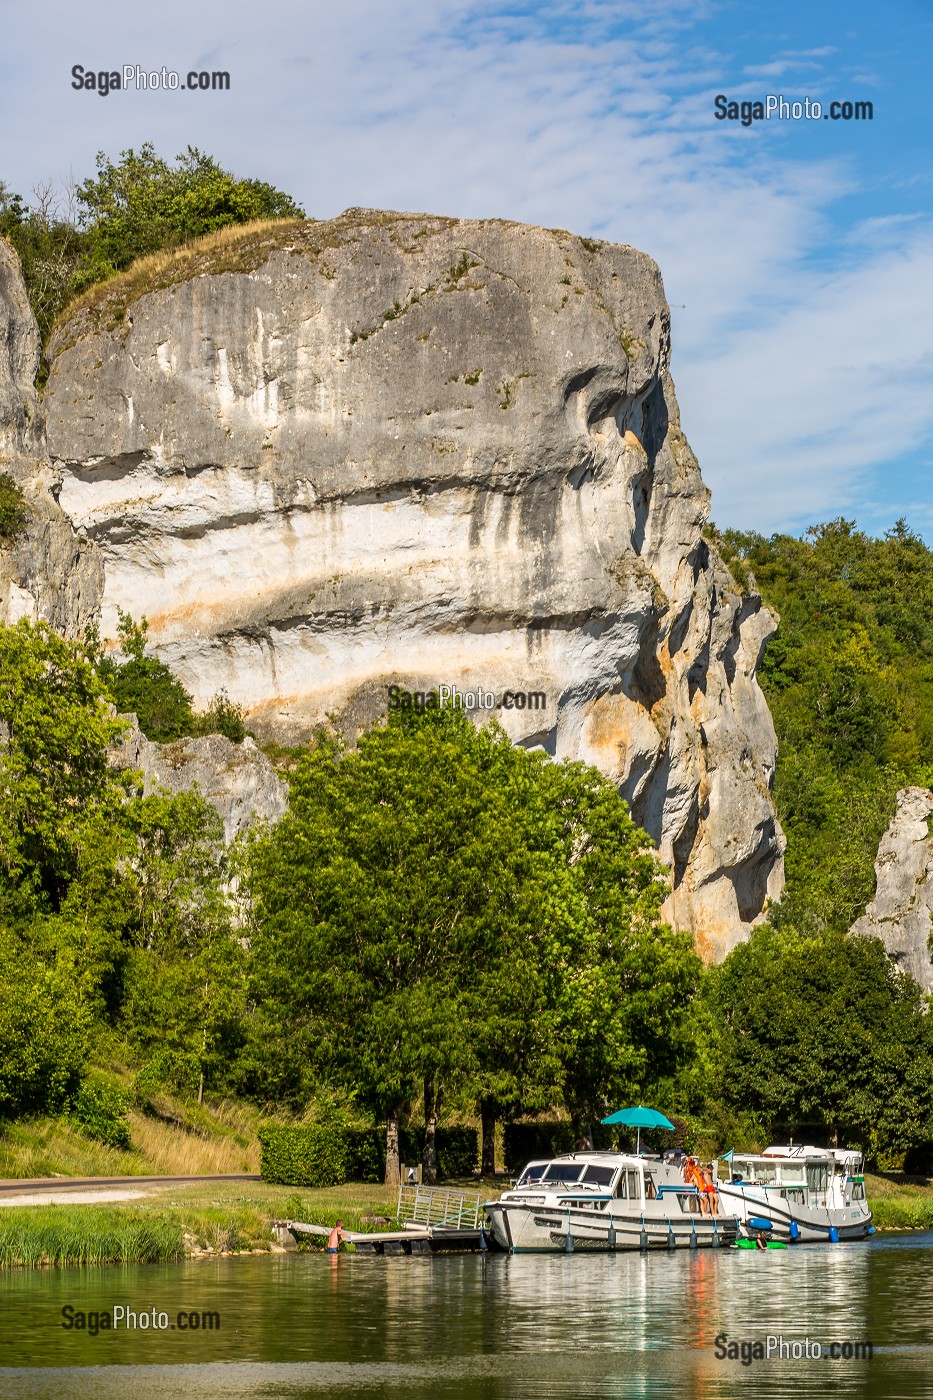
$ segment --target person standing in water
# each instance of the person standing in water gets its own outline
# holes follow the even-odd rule
[[[328,1237],[326,1252],[334,1255],[338,1253],[340,1242],[348,1240],[348,1236],[343,1227],[343,1220],[338,1220],[335,1226],[331,1231]]]

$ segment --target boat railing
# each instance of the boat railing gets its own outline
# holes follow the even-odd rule
[[[477,1192],[464,1192],[441,1187],[432,1187],[420,1185],[400,1185],[399,1190],[397,1215],[398,1223],[454,1229],[479,1229],[481,1206],[481,1195]]]

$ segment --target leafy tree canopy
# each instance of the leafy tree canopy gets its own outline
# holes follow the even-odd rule
[[[704,998],[719,1023],[719,1088],[725,1101],[736,1108],[756,1111],[771,1124],[822,1123],[841,1144],[858,1143],[873,1157],[883,1148],[896,1153],[933,1136],[933,1026],[919,986],[895,967],[880,940],[830,932],[810,938],[762,927],[707,976]]]
[[[257,1035],[265,1050],[260,1093],[299,1102],[317,1078],[352,1085],[372,1110],[391,1113],[409,1101],[425,1078],[478,1102],[513,1112],[563,1100],[582,1121],[618,1094],[648,1082],[677,1057],[679,1022],[699,969],[688,939],[659,925],[660,868],[613,787],[584,765],[557,765],[513,746],[498,728],[476,729],[461,711],[429,707],[422,715],[398,712],[347,752],[332,736],[323,735],[296,767],[289,812],[275,828],[252,838],[246,864],[251,907],[252,995],[257,1004]]]
[[[754,581],[781,619],[778,631],[767,645],[760,673],[780,744],[774,797],[788,840],[786,893],[773,918],[801,930],[847,929],[875,892],[873,863],[880,837],[893,814],[897,787],[933,781],[933,554],[902,520],[882,540],[866,536],[852,521],[841,519],[810,529],[803,538],[712,530],[712,536],[741,585]]]
[[[141,256],[186,242],[229,225],[285,217],[304,217],[304,211],[288,196],[260,180],[235,178],[211,157],[191,145],[170,164],[148,142],[137,151],[124,150],[116,163],[102,151],[97,154],[97,178],[86,180],[77,187],[81,226],[88,233],[85,256],[74,281],[76,290],[119,271]]]
[[[61,311],[77,293],[129,266],[137,258],[179,245],[226,226],[282,217],[305,217],[301,207],[287,195],[262,180],[234,176],[209,155],[190,146],[171,163],[160,156],[148,142],[137,150],[127,149],[114,161],[101,150],[96,158],[97,174],[58,196],[50,182],[36,187],[31,204],[0,181],[0,235],[10,240],[20,256],[27,290],[44,341]]]
[[[85,648],[57,637],[45,624],[22,621],[13,627],[0,627],[0,723],[4,737],[0,747],[0,898],[9,910],[21,905],[57,907],[75,867],[77,853],[87,827],[100,813],[111,814],[124,795],[124,786],[107,763],[107,748],[124,726],[110,711],[104,686]]]

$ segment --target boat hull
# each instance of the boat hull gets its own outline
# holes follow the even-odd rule
[[[855,1203],[845,1208],[791,1206],[784,1197],[719,1181],[718,1188],[723,1207],[735,1213],[746,1229],[750,1220],[763,1217],[771,1222],[773,1238],[790,1241],[793,1236],[791,1224],[796,1222],[798,1242],[825,1242],[833,1240],[833,1232],[839,1241],[865,1239],[872,1231],[872,1214],[864,1204]]]
[[[739,1221],[733,1216],[688,1216],[666,1217],[585,1209],[550,1209],[545,1205],[510,1201],[487,1203],[485,1208],[491,1231],[498,1246],[510,1252],[611,1252],[625,1250],[708,1248],[733,1244],[739,1232]]]

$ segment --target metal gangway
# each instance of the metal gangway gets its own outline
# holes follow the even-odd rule
[[[402,1184],[399,1188],[397,1219],[400,1224],[455,1230],[477,1230],[480,1224],[481,1196],[478,1192],[466,1192],[439,1187]]]

